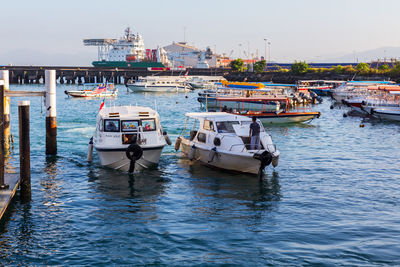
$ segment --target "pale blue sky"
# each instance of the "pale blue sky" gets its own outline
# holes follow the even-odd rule
[[[0,15],[0,64],[10,63],[1,61],[22,61],[19,57],[23,56],[27,60],[26,64],[35,64],[36,54],[45,57],[53,54],[59,65],[63,65],[61,55],[68,56],[69,60],[75,59],[80,65],[97,58],[97,50],[93,47],[83,47],[82,38],[116,38],[122,35],[124,29],[128,26],[143,36],[147,48],[154,48],[158,45],[165,46],[174,41],[183,41],[184,26],[186,28],[186,39],[189,43],[201,48],[209,46],[219,53],[223,52],[237,56],[250,46],[250,53],[265,55],[265,43],[263,39],[267,38],[271,43],[271,60],[291,62],[295,60],[317,61],[319,59],[384,47],[400,47],[400,33],[398,19],[400,8],[400,0],[282,0],[278,1],[262,0],[215,0],[189,1],[171,0],[125,1],[83,0],[55,1],[45,0],[29,1],[15,0],[2,2]]]

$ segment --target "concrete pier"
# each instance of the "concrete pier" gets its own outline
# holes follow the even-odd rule
[[[45,69],[52,69],[56,71],[56,78],[58,83],[63,84],[78,84],[79,77],[84,78],[84,82],[102,82],[105,80],[119,84],[126,83],[127,80],[136,78],[140,76],[148,76],[157,75],[174,76],[185,75],[186,71],[190,75],[222,76],[229,73],[230,69],[221,68],[199,69],[193,69],[191,68],[179,70],[170,70],[166,69],[153,71],[146,68],[121,68],[99,67],[74,67],[62,66],[58,67],[50,66],[2,66],[1,70],[9,70],[9,76],[10,84],[23,84],[44,82],[45,76]]]

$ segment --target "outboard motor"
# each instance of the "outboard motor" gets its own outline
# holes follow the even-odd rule
[[[260,167],[260,171],[261,171],[267,166],[271,164],[272,160],[272,154],[268,151],[264,151],[263,153],[259,154],[254,154],[253,158],[260,160],[261,164]]]
[[[134,138],[133,136],[132,142],[128,147],[126,150],[126,155],[127,157],[130,161],[129,173],[133,173],[135,168],[135,164],[137,160],[138,160],[142,157],[143,153],[143,149],[137,144],[137,140],[136,135]]]

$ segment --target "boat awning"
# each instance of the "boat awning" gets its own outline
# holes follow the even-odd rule
[[[219,101],[223,101],[242,102],[257,102],[255,101],[261,102],[265,102],[282,101],[286,101],[287,99],[286,97],[282,98],[264,97],[216,97],[216,100]]]

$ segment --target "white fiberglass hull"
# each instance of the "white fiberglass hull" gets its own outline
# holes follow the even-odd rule
[[[147,85],[145,86],[129,84],[127,86],[131,91],[136,92],[182,92],[191,91],[190,89],[184,86],[149,86]]]
[[[255,174],[259,174],[261,164],[260,160],[253,158],[253,154],[247,153],[240,153],[242,154],[224,152],[217,149],[217,152],[212,161],[209,162],[209,156],[212,151],[196,147],[194,155],[194,160],[198,161],[203,164],[217,168],[246,173]],[[181,144],[182,154],[187,158],[189,154],[192,147],[188,144],[185,144],[183,139]],[[279,160],[275,158],[276,162]]]
[[[107,167],[127,172],[130,166],[130,160],[126,156],[126,152],[124,148],[118,149],[103,149],[95,147],[100,160],[101,165]],[[142,146],[143,151],[143,155],[140,159],[136,161],[135,166],[135,171],[139,171],[157,166],[164,146],[159,146],[157,147],[153,147],[143,148]]]
[[[289,123],[306,122],[312,120],[319,115],[315,114],[309,115],[299,114],[297,114],[299,115],[285,116],[271,116],[265,117],[256,115],[259,120],[264,124],[275,123]]]
[[[376,118],[384,120],[399,121],[400,121],[400,108],[394,109],[387,108],[383,108],[381,109],[374,109],[371,111],[371,115]]]
[[[117,91],[100,93],[96,94],[90,91],[68,91],[65,93],[69,96],[74,97],[116,97],[117,95]]]

